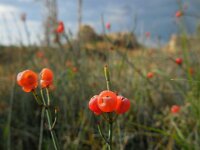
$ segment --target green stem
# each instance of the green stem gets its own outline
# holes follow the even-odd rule
[[[104,141],[105,143],[109,145],[109,143],[106,139],[102,132],[101,126],[98,124],[98,130],[100,134],[100,135]]]
[[[11,93],[10,100],[9,105],[10,103],[10,106],[8,114],[8,118],[7,127],[6,126],[7,130],[8,133],[7,134],[7,150],[10,150],[11,148],[11,127],[12,115],[13,111],[12,113],[13,109],[13,105],[14,95],[15,84],[15,80],[13,78]]]
[[[55,150],[59,150],[58,142],[57,138],[55,134],[55,132],[52,127],[52,123],[51,112],[50,113],[49,107],[46,107],[46,115],[48,123],[48,125],[52,139]],[[42,89],[41,90],[41,94],[44,105],[46,106],[46,103],[44,97]],[[47,96],[48,98],[48,95]]]
[[[38,105],[42,106],[40,105],[44,105],[43,104],[35,90],[32,91],[32,92],[36,101],[38,104]]]
[[[43,132],[44,121],[45,107],[42,108],[41,117],[40,130],[39,144],[38,149],[39,150],[43,149],[42,148]]]
[[[109,142],[108,149],[111,150],[112,150],[112,131],[113,125],[112,116],[111,115],[113,114],[110,114],[109,128],[109,136],[108,134],[109,138]]]
[[[109,124],[109,144],[108,149],[111,150],[112,150],[112,127],[113,123],[112,120]]]
[[[112,113],[108,113],[109,122],[109,126],[108,139],[109,143],[108,141],[108,149],[111,150],[112,150],[112,130],[113,126]],[[110,80],[110,76],[107,64],[105,67],[104,65],[104,73],[106,81],[107,89],[108,90],[110,90],[111,86]]]
[[[47,106],[50,106],[50,100],[48,88],[46,88],[47,100]]]
[[[111,85],[110,81],[110,77],[109,72],[107,64],[105,67],[104,65],[104,73],[106,81],[107,89],[108,90],[110,90]]]

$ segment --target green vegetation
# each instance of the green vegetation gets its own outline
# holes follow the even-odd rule
[[[163,49],[149,49],[141,47],[133,50],[127,49],[123,46],[117,45],[112,38],[104,36],[100,42],[84,43],[70,40],[70,45],[56,45],[53,47],[2,47],[0,53],[0,142],[0,149],[34,150],[38,148],[40,129],[40,119],[41,109],[36,103],[32,94],[25,94],[16,83],[16,74],[26,69],[31,69],[40,72],[42,68],[47,67],[52,69],[55,76],[54,83],[55,87],[50,88],[50,94],[53,104],[59,108],[57,123],[55,129],[60,144],[62,149],[101,149],[104,145],[98,132],[97,125],[97,121],[88,108],[88,102],[92,95],[106,89],[106,83],[104,77],[103,68],[105,64],[109,65],[112,85],[112,90],[117,92],[129,98],[131,102],[131,109],[124,115],[118,117],[117,121],[113,125],[113,149],[178,149],[198,149],[200,145],[200,96],[199,92],[200,88],[199,53],[199,43],[192,43],[185,38],[182,42],[184,42],[174,53]],[[45,119],[42,149],[54,150],[47,126],[47,121]],[[181,107],[180,112],[174,114],[170,110],[171,106],[176,104]],[[176,64],[175,58],[182,58],[182,65]],[[148,71],[154,74],[152,78],[147,77]],[[106,127],[104,122],[100,122],[105,129]]]

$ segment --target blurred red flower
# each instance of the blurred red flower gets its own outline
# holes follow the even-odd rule
[[[78,68],[76,67],[72,67],[72,71],[75,73],[79,72],[78,71]]]
[[[149,79],[154,77],[154,73],[152,72],[148,72],[147,77],[148,79],[149,77]]]
[[[179,105],[173,105],[171,108],[171,113],[175,114],[180,112],[180,108],[181,109]]]
[[[150,32],[146,32],[145,34],[146,38],[150,38],[150,34],[151,36]]]
[[[44,52],[40,51],[39,50],[36,54],[36,57],[39,58],[43,58],[44,56]]]
[[[64,24],[61,20],[58,24],[56,31],[58,33],[63,33],[64,31]]]
[[[111,24],[110,23],[106,23],[106,29],[110,30],[111,28]]]
[[[183,16],[183,12],[179,10],[175,13],[175,15],[178,19],[179,18],[182,16]]]
[[[195,71],[191,66],[189,69],[189,71],[190,75],[194,75]]]
[[[183,61],[182,58],[176,58],[175,62],[177,63],[175,64],[182,65]]]

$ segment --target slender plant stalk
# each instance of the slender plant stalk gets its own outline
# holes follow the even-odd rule
[[[110,77],[109,72],[107,64],[104,68],[104,73],[106,81],[107,90],[110,90],[111,85],[110,81]]]
[[[102,130],[100,125],[98,123],[98,130],[100,134],[100,135],[104,141],[105,143],[109,145],[109,143],[106,138],[103,134]]]
[[[8,133],[7,137],[8,135],[7,140],[7,150],[10,150],[11,148],[11,128],[12,114],[13,105],[14,93],[15,81],[13,78],[12,87],[10,99],[10,107],[8,115],[7,131],[8,132],[7,135]]]
[[[39,106],[40,105],[41,106],[42,104],[43,106],[43,104],[39,97],[38,96],[38,95],[35,90],[31,92],[33,93],[35,99]]]
[[[112,134],[113,126],[112,113],[108,113],[109,122],[109,126],[108,139],[109,143],[108,144],[108,149],[111,150],[112,150]],[[108,66],[105,66],[104,69],[104,73],[106,81],[107,89],[108,90],[110,90],[111,85],[110,82],[110,78]]]
[[[112,133],[113,125],[113,121],[111,119],[109,122],[109,142],[108,149],[111,150],[112,150]]]
[[[40,129],[39,143],[38,150],[42,150],[42,146],[43,134],[44,121],[45,107],[42,108],[41,116]]]
[[[44,105],[45,107],[46,106],[46,118],[47,116],[48,125],[52,139],[55,150],[59,150],[59,147],[57,138],[55,134],[55,132],[52,127],[52,120],[51,113],[48,106],[47,107],[46,104],[46,102],[44,98],[43,91],[41,88],[41,94]],[[47,95],[47,99],[49,96],[50,95]]]
[[[47,106],[50,106],[50,100],[48,88],[46,88],[47,98]]]

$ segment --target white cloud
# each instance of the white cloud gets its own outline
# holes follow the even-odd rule
[[[20,2],[32,2],[34,0],[17,0]]]
[[[20,9],[14,6],[10,5],[0,4],[0,13],[4,14],[5,12],[5,14],[8,13],[13,13],[20,12]]]
[[[5,21],[13,20],[13,15],[20,14],[21,10],[17,7],[10,5],[0,4],[0,23],[2,19],[3,20],[7,20]]]

